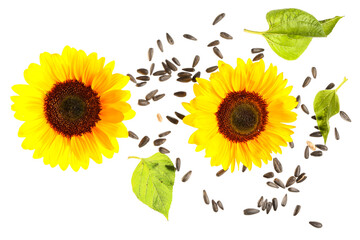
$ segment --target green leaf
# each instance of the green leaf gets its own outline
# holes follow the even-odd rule
[[[342,17],[343,19],[343,16],[339,17],[341,16],[337,16],[333,18],[320,21],[319,21],[322,26],[323,29],[326,35],[326,36],[330,34],[337,23]]]
[[[337,93],[338,89],[348,80],[345,77],[342,83],[337,89],[333,90],[325,90],[319,91],[315,97],[314,102],[313,104],[317,122],[319,129],[324,139],[325,144],[326,143],[330,128],[329,119],[333,116],[339,113],[340,107],[339,99],[336,93]]]
[[[161,213],[168,219],[168,215],[170,207],[172,200],[172,194],[175,177],[175,168],[172,162],[168,156],[161,153],[157,153],[152,156],[148,158],[142,158],[140,162],[134,171],[131,181],[133,190],[138,199],[151,208]]]

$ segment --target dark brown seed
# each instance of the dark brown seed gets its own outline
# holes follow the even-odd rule
[[[155,72],[154,71],[153,76],[161,76],[166,74],[166,71],[162,70],[160,70]]]
[[[157,118],[159,122],[162,122],[163,119],[160,113],[157,113]]]
[[[316,120],[316,116],[314,115],[310,117],[314,120]]]
[[[304,152],[304,156],[306,160],[307,159],[309,158],[309,148],[307,145]]]
[[[264,202],[263,202],[261,210],[264,211],[266,209],[268,200],[266,198]]]
[[[150,75],[152,75],[154,70],[155,64],[156,63],[152,63],[150,67]]]
[[[138,101],[138,105],[142,106],[146,106],[150,104],[150,102],[144,99],[139,99]]]
[[[251,53],[254,53],[252,54],[256,53],[260,53],[264,51],[264,49],[262,48],[252,48],[251,51]]]
[[[274,173],[273,172],[270,172],[266,173],[262,176],[265,178],[270,178],[274,177]]]
[[[157,40],[157,45],[161,52],[163,52],[163,46],[161,40]]]
[[[146,100],[148,101],[153,98],[158,91],[158,89],[157,89],[150,91],[145,97]]]
[[[193,75],[192,80],[193,82],[197,82],[197,78],[200,78],[201,74],[201,72],[199,71]]]
[[[148,60],[151,61],[153,57],[154,49],[153,48],[149,48],[148,53]]]
[[[166,73],[170,74],[171,76],[171,70],[165,62],[162,62],[162,65]]]
[[[178,97],[184,97],[188,94],[184,91],[177,91],[179,92],[175,92],[174,95]]]
[[[338,131],[336,127],[335,128],[335,139],[338,140],[340,139],[340,136]]]
[[[190,171],[187,172],[182,178],[182,182],[184,182],[188,181],[192,173],[191,169]]]
[[[160,147],[159,150],[160,153],[165,154],[167,154],[171,152],[167,149],[163,147]]]
[[[172,132],[170,131],[166,131],[164,132],[159,134],[158,136],[160,137],[164,137],[170,134]]]
[[[207,74],[208,73],[210,73],[216,71],[218,68],[218,66],[213,66],[206,69]]]
[[[285,185],[284,184],[280,179],[276,178],[275,177],[274,182],[275,184],[282,188],[285,188]]]
[[[193,68],[184,68],[181,70],[188,72],[193,72],[196,70]]]
[[[206,190],[203,190],[203,197],[205,204],[209,204],[210,203],[209,200]]]
[[[295,170],[294,172],[294,176],[297,177],[300,175],[301,169],[300,165],[298,165]]]
[[[144,146],[149,142],[150,138],[148,136],[144,136],[141,140],[138,146],[140,148]]]
[[[179,82],[181,82],[186,83],[192,81],[192,78],[190,77],[181,77],[176,80]]]
[[[334,88],[335,84],[334,83],[330,83],[326,88],[326,90],[330,90],[330,89]]]
[[[301,104],[301,107],[304,113],[309,114],[309,111],[305,104]]]
[[[278,206],[278,202],[277,198],[273,198],[272,201],[272,206],[275,212],[277,210]]]
[[[179,120],[170,116],[166,116],[166,117],[170,122],[174,124],[178,124]]]
[[[191,77],[192,75],[192,73],[188,72],[180,72],[176,75],[178,75],[178,77]]]
[[[321,228],[322,226],[323,225],[319,222],[313,221],[309,221],[309,224],[316,228]]]
[[[319,127],[318,126],[314,126],[315,129],[319,130]]]
[[[245,165],[243,165],[242,170],[242,172],[245,172],[247,168]]]
[[[225,17],[225,13],[222,13],[218,15],[214,20],[212,24],[213,25],[217,24],[219,22]]]
[[[314,145],[319,149],[323,151],[327,151],[328,149],[329,148],[325,145],[319,144]]]
[[[254,57],[252,61],[254,61],[252,62],[258,61],[264,57],[264,54],[262,53],[257,54],[255,57]]]
[[[220,44],[220,41],[219,40],[215,40],[211,42],[206,46],[211,47],[216,46]]]
[[[218,207],[223,210],[224,210],[224,208],[222,203],[219,199],[217,202]]]
[[[300,205],[296,205],[295,209],[294,210],[293,216],[295,216],[300,212],[301,206]]]
[[[135,78],[138,80],[145,81],[149,81],[150,79],[150,77],[148,76],[139,76]]]
[[[316,79],[317,75],[317,71],[316,67],[312,67],[312,70],[311,68],[313,78]]]
[[[289,144],[290,148],[294,148],[294,143],[293,142],[289,142]]]
[[[351,120],[347,114],[343,111],[340,111],[340,115],[342,119],[346,121],[351,122]]]
[[[299,94],[296,98],[296,100],[298,103],[296,107],[296,108],[300,108],[299,107],[301,104],[301,97]]]
[[[157,101],[161,99],[166,95],[164,94],[159,94],[157,95],[156,95],[153,97],[153,101]]]
[[[197,39],[193,36],[189,34],[184,34],[183,37],[190,40],[196,41]]]
[[[220,57],[218,58],[223,59],[223,56],[219,49],[217,47],[213,47],[213,51],[217,57]]]
[[[173,71],[177,71],[178,70],[176,66],[174,65],[176,64],[174,64],[168,60],[165,60],[166,63],[169,68]]]
[[[300,192],[297,188],[291,187],[287,189],[289,190],[287,191],[292,192]]]
[[[272,207],[272,202],[268,201],[267,203],[266,210],[267,215],[270,211]]]
[[[136,86],[137,87],[141,87],[145,85],[146,85],[147,82],[139,82],[141,83],[137,83]]]
[[[186,116],[180,113],[176,112],[175,113],[175,114],[179,119],[184,120],[182,119]]]
[[[308,75],[308,78],[307,76],[303,83],[302,87],[304,88],[309,85],[310,81],[311,83],[311,79]]]
[[[260,212],[260,210],[252,208],[250,208],[243,210],[244,214],[245,215],[251,215],[256,214]]]
[[[217,178],[218,177],[219,177],[223,175],[227,170],[221,169],[216,173]]]
[[[286,183],[286,187],[288,187],[292,185],[296,182],[296,177],[294,176],[290,176]]]
[[[268,181],[267,184],[269,186],[275,188],[279,188],[279,186],[272,182]]]
[[[167,80],[171,78],[171,75],[167,74],[159,77],[159,81],[161,81],[162,82]]]
[[[281,162],[276,158],[274,158],[273,161],[273,166],[275,170],[277,173],[281,173],[283,170]]]
[[[312,133],[308,136],[315,137],[322,137],[322,135],[320,131],[317,131]]]
[[[162,138],[154,140],[153,144],[154,142],[154,146],[159,146],[163,144],[166,140],[167,139]]]
[[[194,69],[196,67],[200,60],[200,58],[197,54],[194,58],[192,66]]]
[[[179,171],[180,171],[181,163],[181,159],[180,158],[176,158],[176,170]]]
[[[263,196],[261,196],[261,197],[258,201],[257,205],[259,208],[262,207],[263,203]]]
[[[134,82],[132,83],[137,83],[137,82],[133,76],[134,75],[128,74],[126,75],[130,77],[130,81]]]
[[[323,154],[322,151],[314,151],[309,155],[317,157],[323,156],[321,155]]]
[[[129,137],[137,140],[140,138],[133,132],[131,131],[128,131],[128,133]]]
[[[172,45],[174,44],[174,40],[173,39],[168,32],[167,34],[166,32],[166,38],[169,44]]]
[[[229,34],[225,32],[220,32],[220,35],[222,38],[230,40],[234,38]]]
[[[173,57],[172,60],[177,66],[181,66],[180,62],[179,61],[176,57]]]
[[[284,208],[286,206],[287,202],[287,197],[288,199],[287,194],[285,194],[282,200],[281,204]]]
[[[148,75],[148,70],[144,68],[141,68],[137,69],[137,72],[140,74],[144,75]]]
[[[300,183],[306,180],[307,178],[308,177],[304,175],[306,174],[302,175],[301,177],[301,175],[297,178],[296,182],[299,183]]]

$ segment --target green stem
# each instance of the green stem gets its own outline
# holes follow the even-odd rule
[[[348,80],[345,76],[344,79],[342,83],[336,88],[335,92],[337,92],[337,90]]]
[[[262,32],[255,31],[244,29],[244,32],[255,34],[261,35],[264,33]]]
[[[128,159],[131,159],[132,158],[141,160],[141,158],[134,156],[129,156]]]

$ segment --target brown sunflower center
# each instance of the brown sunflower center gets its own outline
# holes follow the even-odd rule
[[[255,138],[264,130],[267,123],[267,115],[268,117],[267,105],[263,98],[256,93],[244,91],[228,93],[220,105],[216,114],[219,130],[219,131],[224,137],[233,142],[245,142]]]
[[[91,132],[91,130],[100,119],[99,114],[101,110],[100,98],[97,93],[92,90],[90,86],[86,86],[82,83],[76,80],[68,80],[61,83],[56,83],[46,95],[44,101],[44,112],[47,121],[55,131],[64,136],[70,138],[73,136],[80,136],[85,133]]]

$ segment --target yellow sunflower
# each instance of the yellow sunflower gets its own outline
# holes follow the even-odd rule
[[[18,132],[19,137],[25,137],[22,145],[23,149],[35,150],[33,158],[43,158],[45,164],[55,168],[58,164],[63,171],[70,165],[74,171],[78,171],[80,167],[87,169],[89,164],[89,157],[97,163],[102,163],[102,155],[110,159],[120,149],[116,137],[128,137],[128,132],[122,121],[133,118],[136,114],[126,102],[130,97],[130,91],[121,90],[128,82],[130,77],[119,74],[112,74],[115,65],[113,61],[104,66],[105,58],[98,59],[96,52],[88,55],[83,51],[66,46],[61,54],[50,54],[46,52],[40,55],[40,65],[32,63],[23,73],[27,84],[14,85],[11,89],[19,95],[10,97],[14,103],[11,109],[15,111],[15,118],[24,122]]]
[[[298,104],[293,96],[289,96],[293,86],[286,87],[288,81],[283,79],[283,73],[277,75],[277,68],[272,65],[265,71],[264,60],[254,63],[249,59],[246,64],[242,59],[238,59],[236,69],[219,60],[219,71],[211,74],[210,81],[199,78],[193,88],[196,97],[188,103],[183,103],[184,108],[191,113],[182,120],[186,124],[199,129],[190,136],[189,143],[197,145],[196,152],[205,149],[206,157],[211,157],[211,166],[217,166],[221,165],[225,171],[231,166],[231,171],[234,171],[236,161],[238,168],[241,161],[247,168],[251,169],[252,163],[261,168],[261,160],[265,163],[272,159],[270,153],[281,153],[281,146],[287,146],[287,142],[291,142],[292,126],[285,124],[296,120],[297,114],[291,111]]]

